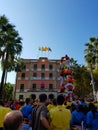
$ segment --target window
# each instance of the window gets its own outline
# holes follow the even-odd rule
[[[41,67],[42,70],[45,70],[45,64],[42,64]]]
[[[23,99],[23,95],[19,95],[19,100],[22,99]]]
[[[32,84],[32,89],[35,90],[36,88],[36,84],[34,84],[36,83]]]
[[[49,70],[52,70],[53,69],[53,65],[50,64],[49,66]]]
[[[36,78],[37,77],[37,73],[33,73],[33,78]]]
[[[37,70],[37,64],[34,64],[34,70]]]
[[[22,79],[25,79],[25,73],[22,73],[21,76]]]
[[[20,92],[23,92],[24,90],[24,84],[20,84]]]
[[[45,73],[41,73],[41,79],[44,79],[45,77]]]
[[[53,84],[49,84],[49,90],[53,90]]]
[[[52,79],[53,77],[53,73],[49,73],[49,78]]]

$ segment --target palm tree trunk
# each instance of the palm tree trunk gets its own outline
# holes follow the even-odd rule
[[[92,66],[92,64],[90,68],[91,74],[91,83],[93,91],[93,96],[95,101],[96,100],[96,96],[95,89],[95,85],[93,73]]]
[[[1,80],[0,93],[0,99],[2,99],[3,93],[3,88],[4,84],[5,74],[6,69],[4,67],[2,74]]]
[[[4,85],[6,85],[7,77],[7,70],[6,68],[5,77]]]
[[[16,74],[16,78],[14,90],[13,95],[14,101],[16,98],[16,92],[17,80],[17,71]]]
[[[8,57],[8,53],[6,53],[6,58],[5,59],[4,66],[1,79],[0,92],[0,99],[4,98],[3,97],[3,90],[5,77],[7,66]]]

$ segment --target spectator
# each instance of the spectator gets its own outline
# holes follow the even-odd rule
[[[47,116],[48,112],[47,107],[46,108],[47,99],[47,95],[45,94],[40,94],[39,99],[40,100],[38,105],[36,107],[35,105],[35,109],[34,107],[32,113],[31,118],[32,126],[32,130],[51,130],[51,128],[50,127],[47,119],[48,115]]]
[[[4,130],[21,130],[22,120],[23,122],[23,116],[21,112],[17,110],[14,110],[10,112],[5,115],[4,122]]]
[[[65,99],[63,95],[58,95],[57,100],[57,105],[54,109],[50,114],[50,125],[52,130],[68,130],[70,127],[71,114],[70,110],[67,109],[63,106],[64,102]]]
[[[7,113],[11,111],[12,110],[8,107],[4,107],[3,101],[1,99],[0,101],[0,130],[3,130],[3,124],[4,118]]]
[[[23,121],[22,125],[21,130],[32,130],[32,127],[31,127],[27,118],[24,118]]]
[[[75,108],[76,106],[76,109],[72,111],[72,118],[70,123],[71,127],[75,126],[76,128],[81,129],[82,129],[83,126],[82,125],[83,122],[85,122],[85,115],[83,110],[83,106],[79,104],[76,104]]]
[[[86,123],[87,126],[86,127],[90,130],[98,130],[98,109],[93,105],[95,104],[91,103],[89,105],[89,110],[87,114]]]
[[[80,104],[84,107],[88,106],[87,105],[87,104],[83,98],[82,97]]]
[[[55,97],[51,102],[51,104],[50,102],[47,106],[48,111],[49,111],[57,106],[57,102]]]
[[[22,107],[20,111],[21,111],[25,119],[26,118],[29,120],[31,116],[32,108],[32,106],[30,104],[30,98],[26,98],[24,106]]]
[[[13,110],[15,110],[14,100],[12,100],[10,104],[10,108]]]

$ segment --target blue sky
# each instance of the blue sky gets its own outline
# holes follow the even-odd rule
[[[31,59],[36,58],[40,56],[46,56],[50,59],[59,59],[66,54],[68,53],[69,57],[76,59],[78,64],[85,64],[84,57],[84,55],[85,43],[89,42],[89,38],[93,36],[98,38],[98,0],[0,0],[0,15],[1,15],[5,14],[8,19],[9,19],[10,23],[14,24],[20,35],[22,37],[23,49],[21,56],[23,58]],[[41,46],[47,46],[51,48],[53,50],[50,52],[45,52],[43,53],[37,49]],[[8,75],[8,81],[12,83],[15,83],[15,73],[13,72],[9,74]],[[0,70],[0,78],[2,73]]]

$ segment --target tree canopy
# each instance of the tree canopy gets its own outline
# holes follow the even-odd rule
[[[8,19],[5,15],[1,16],[0,17],[0,55],[1,61],[2,71],[2,75],[0,89],[0,96],[2,99],[2,95],[3,89],[4,81],[6,82],[7,73],[10,69],[10,71],[13,70],[14,65],[15,67],[15,62],[17,58],[21,55],[22,49],[22,39],[19,35],[18,31],[15,29],[15,25],[11,24]]]

